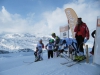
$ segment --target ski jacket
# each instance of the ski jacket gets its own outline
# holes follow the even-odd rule
[[[79,30],[77,25],[76,28],[75,26],[74,32],[76,32],[75,36],[77,35],[81,35],[83,38],[87,37],[85,38],[89,39],[89,30],[86,24],[84,23],[83,23],[79,26]]]
[[[61,39],[57,36],[53,39],[55,39],[55,43],[54,41],[55,45],[58,44],[59,44],[60,40]]]
[[[53,50],[54,48],[54,44],[52,43],[50,44],[49,42],[46,46],[46,49],[49,50]]]
[[[77,43],[77,41],[75,39],[71,38],[66,38],[63,40],[66,40],[66,44],[69,46],[70,45],[72,45],[72,43]]]
[[[62,48],[65,52],[66,51],[69,49],[67,48],[71,46],[73,50],[74,48],[76,51],[77,47],[76,45],[77,43],[76,39],[70,38],[65,38],[60,40],[62,40],[62,43],[60,47],[59,46],[60,51]],[[65,41],[67,42],[64,42]]]
[[[44,49],[44,44],[42,43],[43,44],[39,43],[37,44],[38,50],[42,50],[43,47]]]
[[[68,46],[66,42],[65,44],[60,45],[58,50],[62,50],[67,51],[68,50]]]

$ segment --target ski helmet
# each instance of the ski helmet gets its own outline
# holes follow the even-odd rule
[[[50,34],[53,36],[56,36],[56,34],[54,33]]]
[[[54,39],[50,39],[49,41],[50,43],[54,43]]]

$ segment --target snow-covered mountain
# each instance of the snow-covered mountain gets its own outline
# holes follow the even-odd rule
[[[42,39],[44,44],[48,44],[47,43],[50,38],[53,38],[49,35],[44,35],[40,33],[36,34],[25,33],[21,34],[17,33],[4,33],[0,34],[0,52],[2,53],[4,50],[5,52],[4,53],[9,53],[7,52],[5,51],[13,52],[13,51],[16,52],[23,50],[24,51],[35,50],[36,45],[40,39]],[[92,47],[92,43],[94,42],[88,41],[87,43],[90,48]]]
[[[38,44],[39,39],[42,39],[44,44],[46,44],[49,38],[51,38],[51,36],[45,36],[47,35],[43,36],[42,34],[34,34],[26,33],[22,34],[16,33],[12,34],[14,33],[3,33],[5,34],[0,34],[0,50],[12,51],[10,52],[15,51],[17,51],[23,49],[29,49],[27,50],[31,49],[34,50],[36,46],[37,42]]]

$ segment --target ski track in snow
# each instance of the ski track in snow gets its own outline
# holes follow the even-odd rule
[[[0,75],[100,75],[100,66],[95,65],[91,65],[91,62],[87,64],[88,63],[82,62],[81,65],[79,65],[77,64],[71,67],[67,67],[66,65],[61,65],[60,63],[64,62],[68,62],[69,61],[63,58],[57,57],[56,57],[49,59],[47,59],[47,55],[45,52],[43,55],[44,60],[42,61],[35,62],[32,61],[34,61],[34,57],[33,55],[27,56],[22,56],[18,57],[14,58],[16,57],[6,58],[5,60],[1,60],[0,63],[0,67],[1,65],[0,70]],[[23,61],[32,62],[34,63],[29,64],[27,63],[23,63]]]

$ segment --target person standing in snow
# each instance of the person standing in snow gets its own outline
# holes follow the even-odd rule
[[[87,26],[83,21],[82,23],[82,18],[78,18],[77,21],[77,23],[74,30],[75,34],[75,37],[78,44],[78,47],[80,55],[81,56],[85,55],[84,54],[83,44],[85,37],[87,41],[88,39],[89,41],[89,30]]]
[[[54,46],[52,39],[50,39],[48,44],[45,46],[46,50],[48,50],[48,60],[50,57],[53,58],[53,54]]]
[[[51,34],[54,39],[55,39],[54,44],[54,49],[55,47],[54,51],[56,52],[57,58],[59,55],[59,50],[58,52],[59,47],[60,39],[58,36],[57,37],[55,33],[53,33]]]
[[[94,45],[93,43],[92,51],[90,52],[93,56],[94,55],[94,51],[95,39],[94,41]],[[94,30],[91,34],[92,37],[95,38],[96,30]]]
[[[36,58],[35,62],[41,60],[43,60],[42,53],[42,49],[44,48],[44,44],[42,43],[42,39],[40,39],[38,44],[37,45],[37,50],[38,48],[37,55],[37,60]]]

